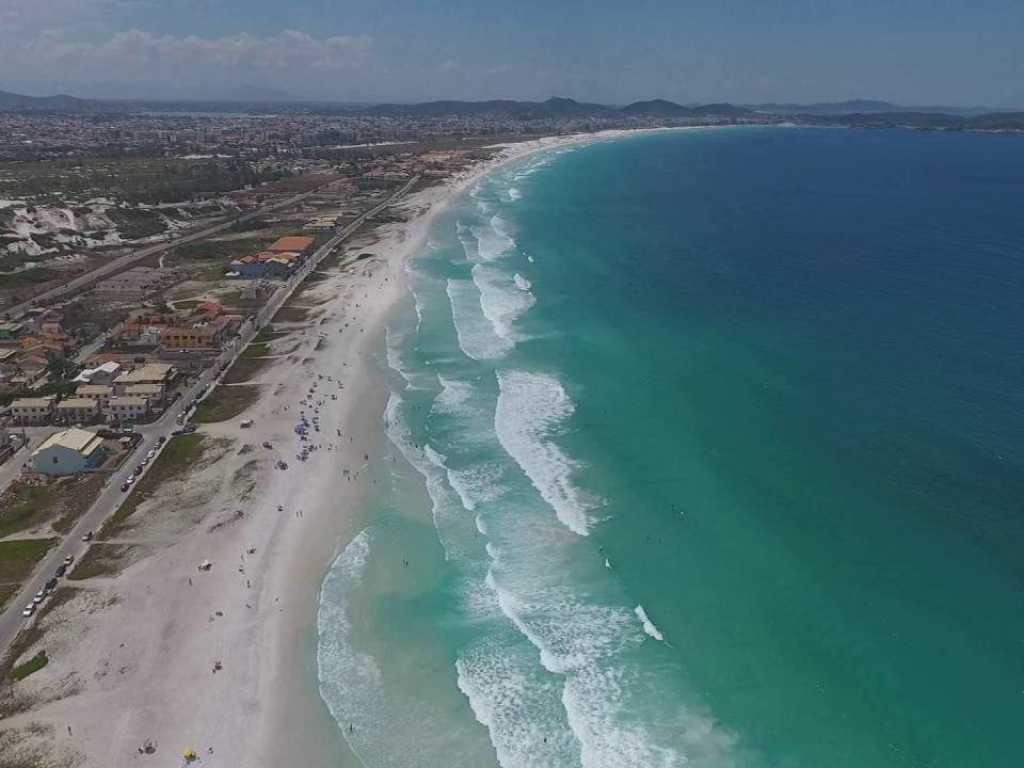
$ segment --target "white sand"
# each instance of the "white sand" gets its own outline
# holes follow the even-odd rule
[[[131,765],[177,766],[185,749],[194,748],[207,766],[335,766],[345,747],[316,691],[314,663],[316,598],[326,568],[355,532],[352,513],[363,499],[365,457],[373,455],[386,393],[370,362],[381,348],[383,325],[396,302],[405,294],[404,261],[423,244],[432,218],[456,195],[497,164],[547,147],[619,136],[621,131],[508,145],[497,158],[405,200],[409,222],[380,226],[372,244],[351,243],[347,255],[374,253],[306,292],[303,302],[323,302],[289,336],[273,341],[272,353],[289,353],[259,374],[263,396],[241,417],[200,430],[226,442],[183,483],[168,483],[132,517],[137,526],[120,540],[141,557],[116,578],[83,581],[81,594],[43,619],[49,665],[17,686],[36,701],[31,710],[0,722],[0,748],[9,754],[33,749],[75,764],[113,767]],[[316,381],[322,431],[311,433],[311,442],[324,445],[305,463],[296,460],[298,403]],[[143,756],[137,750],[148,738],[158,744],[155,756]],[[242,417],[256,420],[252,430],[237,427]],[[209,573],[196,570],[205,558],[214,563]],[[280,457],[290,464],[285,472],[272,465]],[[238,455],[244,443],[255,445],[253,451]],[[326,348],[313,351],[322,332]],[[272,451],[259,446],[266,439],[275,445]]]

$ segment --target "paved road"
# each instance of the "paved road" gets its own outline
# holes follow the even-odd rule
[[[15,317],[35,305],[43,304],[67,294],[81,290],[109,275],[121,271],[146,258],[184,244],[207,237],[227,229],[237,223],[247,221],[283,207],[291,206],[320,191],[318,188],[260,208],[236,218],[194,232],[187,235],[138,250],[116,259],[64,284],[37,295],[28,301],[6,308],[0,308],[3,313]]]
[[[98,531],[107,517],[115,511],[128,494],[120,491],[120,487],[150,449],[160,450],[158,439],[160,435],[168,436],[176,426],[176,418],[188,409],[192,401],[204,397],[207,386],[214,384],[221,371],[226,370],[263,326],[267,324],[309,273],[344,240],[352,234],[370,218],[402,197],[420,178],[416,175],[400,189],[346,226],[337,230],[334,236],[316,251],[300,270],[275,292],[253,321],[244,322],[238,340],[226,348],[187,391],[155,422],[137,427],[142,438],[135,451],[110,477],[96,500],[65,538],[45,556],[21,592],[14,597],[0,616],[0,653],[5,651],[27,620],[21,616],[21,611],[44,585],[67,555],[73,555],[77,560],[89,546],[80,540],[88,531]]]

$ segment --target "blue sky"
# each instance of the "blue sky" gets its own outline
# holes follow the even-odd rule
[[[719,0],[713,3],[684,0],[432,0],[65,0],[0,0],[0,88],[33,93],[64,91],[86,96],[219,96],[239,93],[284,92],[298,97],[361,101],[507,97],[541,99],[556,95],[613,103],[658,96],[681,101],[807,101],[878,97],[907,104],[977,104],[1024,107],[1024,0],[792,0]]]

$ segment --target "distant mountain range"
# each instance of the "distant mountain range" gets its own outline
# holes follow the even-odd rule
[[[845,100],[847,101],[803,104],[793,103],[769,103],[752,105],[752,109],[762,112],[781,114],[829,115],[900,113],[924,113],[966,116],[980,115],[997,111],[986,107],[920,106],[910,107],[877,100]]]
[[[0,110],[9,111],[25,110],[66,111],[76,111],[85,107],[90,103],[88,101],[64,94],[44,97],[36,97],[23,95],[0,90]]]
[[[284,92],[248,87],[239,91],[237,98],[221,100],[187,100],[163,101],[82,99],[67,95],[36,97],[0,91],[0,111],[64,112],[69,113],[129,113],[134,111],[281,112],[421,118],[456,118],[489,117],[525,120],[592,119],[612,120],[625,118],[679,120],[699,120],[716,119],[771,122],[787,119],[813,124],[842,124],[860,127],[882,127],[898,125],[922,128],[961,129],[1024,129],[1024,112],[994,112],[983,107],[952,107],[946,106],[908,107],[877,100],[854,100],[812,104],[778,103],[739,105],[724,103],[685,105],[662,99],[639,101],[623,106],[597,104],[556,97],[540,102],[509,100],[468,101],[448,100],[417,103],[352,104],[293,100]]]

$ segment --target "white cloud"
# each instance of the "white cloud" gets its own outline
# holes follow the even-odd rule
[[[351,70],[361,65],[369,53],[371,42],[369,37],[342,35],[318,38],[304,32],[287,30],[272,36],[260,37],[244,34],[215,38],[207,38],[193,35],[182,37],[166,35],[160,36],[140,30],[127,30],[95,43],[67,39],[62,32],[52,31],[43,32],[20,47],[22,55],[35,66],[47,71],[74,74],[76,78],[100,77],[109,80],[130,80],[142,77],[209,75],[215,76],[296,74],[304,71],[312,75]]]

